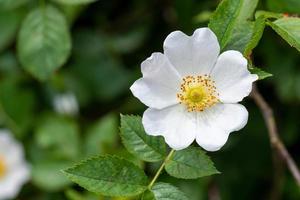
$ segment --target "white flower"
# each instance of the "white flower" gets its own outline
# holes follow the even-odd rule
[[[248,118],[248,113],[245,107],[238,103],[251,92],[253,82],[258,79],[258,76],[250,73],[247,69],[247,61],[239,51],[226,51],[219,55],[220,51],[220,47],[216,36],[209,28],[201,28],[196,30],[192,36],[188,36],[178,30],[168,35],[164,42],[164,54],[160,53],[154,53],[142,63],[141,68],[143,77],[136,81],[130,88],[133,94],[149,107],[144,113],[142,121],[147,134],[155,136],[162,135],[165,139],[166,143],[172,148],[178,150],[188,147],[195,139],[200,146],[208,151],[215,151],[220,149],[226,142],[230,133],[241,129],[246,125]]]
[[[62,93],[64,94],[59,94],[54,97],[53,104],[54,108],[56,112],[64,115],[75,116],[78,114],[79,110],[78,102],[77,101],[76,96],[72,93]]]
[[[11,135],[7,130],[2,129],[0,132],[0,200],[3,200],[15,198],[18,194],[23,184],[29,180],[30,172],[29,168],[27,164],[24,159],[24,151],[22,147]]]

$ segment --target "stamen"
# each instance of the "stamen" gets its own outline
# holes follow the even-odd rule
[[[4,159],[0,154],[0,180],[3,176],[4,177],[6,171],[6,167]]]
[[[186,105],[189,112],[196,111],[201,111],[214,105],[218,102],[219,102],[218,96],[219,96],[216,90],[215,83],[211,78],[209,75],[205,74],[206,75],[192,76],[187,76],[183,78],[183,81],[180,87],[181,91],[181,92],[177,94],[177,98],[179,99],[179,102]]]

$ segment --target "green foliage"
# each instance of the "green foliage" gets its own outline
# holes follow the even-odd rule
[[[144,130],[142,123],[141,117],[137,116],[128,116],[121,115],[121,135],[123,143],[129,152],[133,154],[143,160],[150,162],[154,162],[162,160],[166,155],[166,147],[164,141],[162,137],[155,137],[147,135]]]
[[[252,16],[259,0],[223,0],[218,7],[212,16],[209,23],[209,28],[211,28],[217,36],[220,43],[221,49],[234,49],[243,52],[245,47],[250,39],[253,31],[253,24],[248,21]]]
[[[11,11],[1,11],[0,9],[0,33],[1,31],[0,38],[0,52],[4,49],[10,44],[14,41],[14,38],[17,32],[20,22],[21,22],[22,14],[21,12]]]
[[[7,10],[11,10],[21,6],[28,2],[28,0],[18,0],[14,1],[10,0],[0,0],[0,10],[2,9]]]
[[[68,180],[65,176],[64,177],[60,171],[60,170],[65,168],[71,165],[73,163],[71,162],[62,161],[58,162],[54,162],[50,160],[46,161],[40,161],[34,164],[32,168],[32,180],[35,185],[44,190],[52,192],[54,191],[58,191],[63,188],[71,184],[70,180]]]
[[[273,76],[273,75],[269,73],[264,71],[261,69],[257,67],[249,67],[250,72],[254,74],[257,74],[259,78],[259,80],[262,80],[267,78]]]
[[[56,157],[73,160],[77,158],[79,154],[79,132],[77,124],[70,120],[62,117],[54,116],[49,115],[42,119],[40,124],[36,130],[35,137],[37,145],[42,149],[51,151],[51,155],[52,153]]]
[[[52,0],[63,4],[71,5],[84,4],[85,4],[97,1],[98,0]]]
[[[259,42],[262,37],[265,27],[265,18],[266,17],[262,16],[260,17],[259,17],[255,20],[253,30],[251,37],[246,46],[244,51],[244,55],[247,57],[251,54],[252,50],[257,46]]]
[[[267,5],[268,9],[273,10],[271,11],[282,12],[287,12],[300,14],[300,1],[296,0],[267,0]]]
[[[175,187],[169,184],[165,183],[157,183],[151,188],[150,192],[148,189],[143,195],[142,200],[187,200],[189,199],[185,194]]]
[[[295,47],[299,52],[300,50],[300,19],[295,17],[285,17],[272,22],[267,23],[285,40],[293,47]]]
[[[24,21],[21,28],[18,39],[18,53],[20,61],[25,70],[32,74],[35,77],[41,80],[45,80],[49,78],[53,73],[57,69],[63,65],[66,61],[70,53],[71,46],[71,42],[70,35],[68,29],[67,23],[63,15],[55,8],[51,6],[47,6],[45,7],[36,9],[30,12]]]
[[[177,178],[189,179],[193,179],[211,175],[219,173],[217,169],[214,167],[213,163],[207,155],[199,148],[194,147],[190,147],[183,150],[177,151],[176,151],[169,161],[166,163],[165,168],[168,173],[169,174]]]
[[[146,176],[142,170],[130,162],[120,158],[113,156],[101,156],[89,159],[84,161],[80,163],[71,168],[64,170],[64,172],[71,180],[85,188],[90,191],[108,196],[134,196],[139,194],[143,192],[147,189],[147,185],[148,181]]]
[[[118,121],[117,116],[113,114],[108,114],[110,115],[105,116],[96,122],[90,127],[89,128],[86,134],[85,143],[85,154],[88,156],[92,156],[107,152],[107,149],[110,149],[111,147],[116,145],[116,142],[118,134],[118,128],[117,130],[118,125]]]

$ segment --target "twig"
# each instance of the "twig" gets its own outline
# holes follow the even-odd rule
[[[268,131],[271,144],[272,148],[277,151],[277,152],[282,159],[283,159],[294,178],[298,186],[300,187],[300,173],[298,168],[295,162],[287,150],[280,138],[278,132],[277,127],[272,109],[262,96],[255,85],[254,86],[251,95],[257,105],[260,109],[263,115]]]

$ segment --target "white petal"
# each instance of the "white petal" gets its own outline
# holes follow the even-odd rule
[[[174,31],[168,35],[164,42],[164,54],[168,57],[170,61],[177,70],[182,76],[193,75],[207,74],[210,72],[216,61],[220,51],[220,47],[216,35],[208,28],[198,28],[192,36],[188,36],[183,33],[179,31]]]
[[[147,134],[155,136],[162,135],[165,139],[166,143],[172,148],[176,150],[184,149],[190,145],[194,141],[195,137],[196,129],[195,118],[195,114],[187,112],[185,107],[179,104],[174,106],[173,106],[160,110],[150,108],[145,111],[142,120],[145,130]]]
[[[240,104],[218,104],[208,109],[197,113],[197,131],[196,140],[199,145],[203,148],[208,151],[216,151],[220,149],[226,142],[230,133],[230,132],[237,131],[244,127],[248,120],[248,112],[244,106]]]
[[[130,88],[134,96],[136,96],[142,102],[149,107],[160,109],[172,105],[177,104],[178,102],[176,95],[179,92],[181,79],[178,73],[174,68],[169,61],[166,56],[160,53],[153,53],[151,57],[145,60],[142,64],[142,69],[143,77],[135,82]]]
[[[245,97],[248,96],[252,89],[252,83],[258,79],[258,76],[249,72],[247,68],[247,61],[239,51],[227,51],[221,54],[218,59],[216,64],[211,73],[211,78],[215,81],[217,90],[219,94],[219,99],[224,103],[236,103],[240,101]]]

